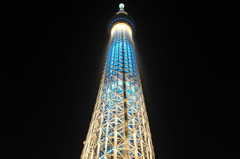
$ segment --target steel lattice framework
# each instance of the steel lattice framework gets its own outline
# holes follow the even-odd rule
[[[84,142],[84,148],[81,156],[79,157],[82,159],[155,159],[153,148],[151,136],[143,93],[139,73],[134,49],[132,36],[133,30],[133,26],[129,25],[129,23],[124,23],[124,20],[113,24],[110,31],[111,37],[107,58],[95,106],[90,125],[86,139]]]

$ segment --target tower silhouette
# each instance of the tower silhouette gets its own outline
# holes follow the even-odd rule
[[[134,20],[124,10],[124,5],[122,2],[119,6],[119,11],[110,20],[108,24],[108,33],[110,36],[110,43],[107,57],[102,77],[94,110],[86,139],[84,142],[84,147],[80,158],[83,159],[155,159],[151,136],[143,93],[136,59],[132,37],[136,32]]]

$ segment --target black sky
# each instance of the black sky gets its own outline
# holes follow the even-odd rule
[[[82,143],[85,139],[93,110],[104,65],[109,38],[106,31],[107,22],[118,10],[118,4],[121,2],[125,3],[125,9],[135,21],[137,29],[134,39],[136,47],[139,67],[156,156],[157,159],[198,159],[207,158],[235,159],[240,157],[237,146],[239,138],[237,127],[239,127],[238,116],[240,81],[239,75],[240,66],[239,51],[230,50],[234,45],[232,41],[233,33],[229,17],[231,10],[228,5],[220,2],[206,1],[154,1],[150,0],[141,2],[133,1],[79,1],[69,2],[57,1],[9,2],[5,7],[4,19],[2,24],[3,42],[0,59],[1,69],[1,104],[2,112],[1,137],[4,148],[2,154],[4,158],[19,159],[78,159],[83,147]]]

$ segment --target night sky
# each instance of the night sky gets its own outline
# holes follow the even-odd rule
[[[230,50],[234,44],[231,41],[234,34],[229,17],[231,11],[226,4],[220,2],[202,1],[183,1],[163,0],[158,2],[150,0],[143,2],[133,1],[66,1],[57,1],[9,2],[4,8],[2,36],[3,42],[0,59],[1,122],[2,156],[6,159],[79,159],[87,133],[97,94],[104,65],[109,38],[107,31],[108,20],[118,11],[119,2],[125,3],[125,10],[135,20],[137,31],[134,37],[137,57],[155,151],[156,159],[239,159],[239,132],[237,132],[240,101],[240,80],[239,76],[240,66],[239,51]]]

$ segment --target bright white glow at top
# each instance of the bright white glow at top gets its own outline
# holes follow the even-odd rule
[[[130,26],[128,24],[124,23],[118,23],[114,25],[111,30],[111,34],[112,36],[114,32],[119,31],[128,31],[131,36],[132,34],[132,30]]]
[[[124,11],[124,5],[125,4],[121,3],[119,5],[119,11]]]

